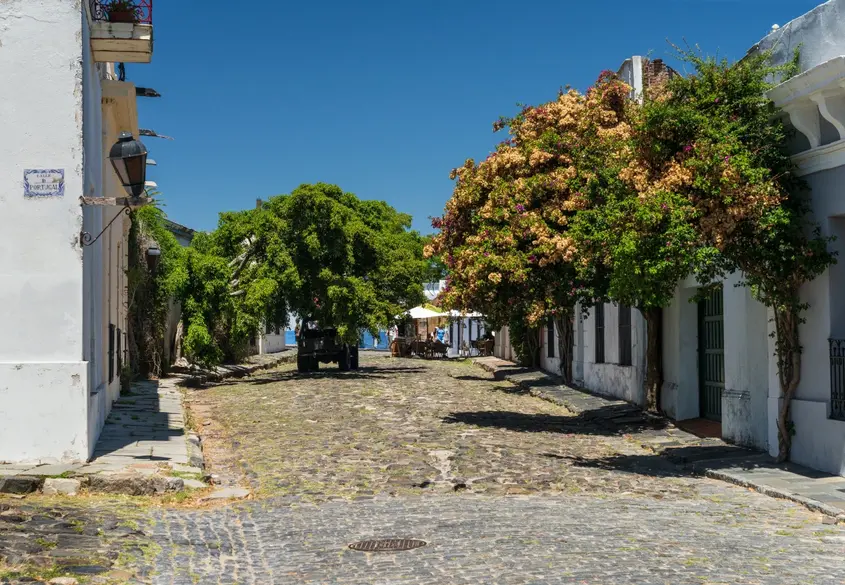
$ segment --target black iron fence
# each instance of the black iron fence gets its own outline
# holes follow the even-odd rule
[[[129,0],[125,1],[105,0],[90,0],[91,12],[94,20],[101,21],[148,24],[152,24],[153,0]]]
[[[845,339],[830,339],[830,352],[831,386],[831,418],[841,420],[845,420]]]

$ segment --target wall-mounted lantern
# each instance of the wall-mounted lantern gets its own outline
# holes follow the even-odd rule
[[[146,250],[146,259],[149,270],[154,273],[156,269],[161,256],[161,249],[156,245],[154,244]]]
[[[137,197],[144,193],[146,177],[147,150],[143,143],[135,139],[130,132],[121,132],[119,139],[111,148],[109,158],[122,184],[130,196]]]
[[[113,167],[129,197],[114,198],[94,197],[81,197],[82,205],[95,206],[115,206],[122,207],[122,213],[129,215],[132,209],[148,204],[149,199],[141,196],[145,193],[146,183],[147,151],[145,146],[129,132],[121,132],[118,141],[110,148],[109,158]],[[96,237],[85,231],[80,232],[80,245],[85,246],[90,246],[98,240],[122,214],[118,212]]]

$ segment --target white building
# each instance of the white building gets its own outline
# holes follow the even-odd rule
[[[138,132],[135,86],[119,80],[110,62],[149,62],[152,50],[151,0],[137,0],[140,9],[131,23],[112,24],[98,1],[42,0],[38,2],[13,1],[0,3],[4,58],[0,60],[0,199],[0,228],[7,243],[0,248],[0,376],[0,461],[88,460],[111,405],[119,393],[120,371],[124,358],[126,322],[125,278],[128,220],[119,207],[81,204],[80,197],[113,198],[127,195],[106,158],[120,131]],[[83,246],[82,231],[92,239],[115,220],[91,246]]]
[[[839,238],[830,247],[839,253],[839,262],[801,290],[802,300],[810,305],[799,331],[803,348],[801,381],[791,407],[795,430],[790,457],[793,461],[834,474],[845,475],[845,55],[845,0],[832,0],[772,32],[750,51],[773,49],[775,63],[786,63],[799,45],[801,74],[770,90],[769,97],[785,112],[786,122],[798,131],[792,146],[799,173],[811,187],[813,217],[825,234]],[[770,310],[752,298],[749,289],[735,286],[741,278],[734,274],[704,302],[691,303],[699,285],[692,276],[678,284],[673,302],[663,310],[662,339],[663,376],[662,409],[675,420],[704,418],[720,423],[723,439],[778,454],[777,421],[780,397]],[[642,405],[645,401],[646,324],[640,312],[609,303],[586,312],[576,311],[573,375],[576,383],[588,389]],[[542,328],[541,366],[552,373],[561,372],[553,330]],[[624,62],[619,74],[639,92],[652,71],[643,71],[644,58],[635,57]],[[497,336],[496,354],[508,360],[513,358],[506,329]]]

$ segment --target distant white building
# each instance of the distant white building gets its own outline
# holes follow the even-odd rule
[[[127,302],[126,285],[128,219],[121,207],[81,204],[80,197],[109,198],[127,196],[106,157],[122,130],[139,137],[135,86],[120,79],[112,62],[149,62],[152,50],[151,0],[139,0],[134,22],[112,23],[101,1],[41,0],[37,2],[0,2],[3,57],[0,61],[2,119],[0,137],[0,226],[5,242],[0,249],[0,380],[0,461],[87,461],[114,399],[120,392],[120,371],[125,362]]]

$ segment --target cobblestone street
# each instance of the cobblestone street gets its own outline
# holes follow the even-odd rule
[[[304,377],[287,366],[234,383],[193,391],[189,397],[197,424],[206,430],[204,442],[212,473],[242,476],[257,492],[257,500],[211,511],[160,511],[148,530],[162,553],[145,569],[153,583],[474,583],[845,583],[845,530],[798,506],[714,480],[683,476],[669,463],[642,450],[629,438],[650,429],[637,427],[614,433],[563,408],[523,393],[468,364],[367,357],[360,372],[339,373],[332,368]],[[429,544],[412,552],[362,553],[347,549],[348,544],[365,538],[420,538]]]
[[[251,500],[225,505],[183,503],[178,506],[144,498],[13,499],[0,508],[0,546],[12,564],[43,560],[82,567],[79,583],[224,584],[516,584],[845,584],[845,527],[801,506],[716,480],[688,476],[665,459],[641,448],[638,439],[662,423],[637,419],[611,427],[520,391],[469,363],[390,359],[369,355],[358,372],[340,373],[332,367],[311,375],[298,375],[289,364],[233,382],[188,391],[192,426],[201,429],[209,472],[255,490]],[[407,552],[363,553],[348,549],[354,541],[388,538],[421,539],[427,545]]]

